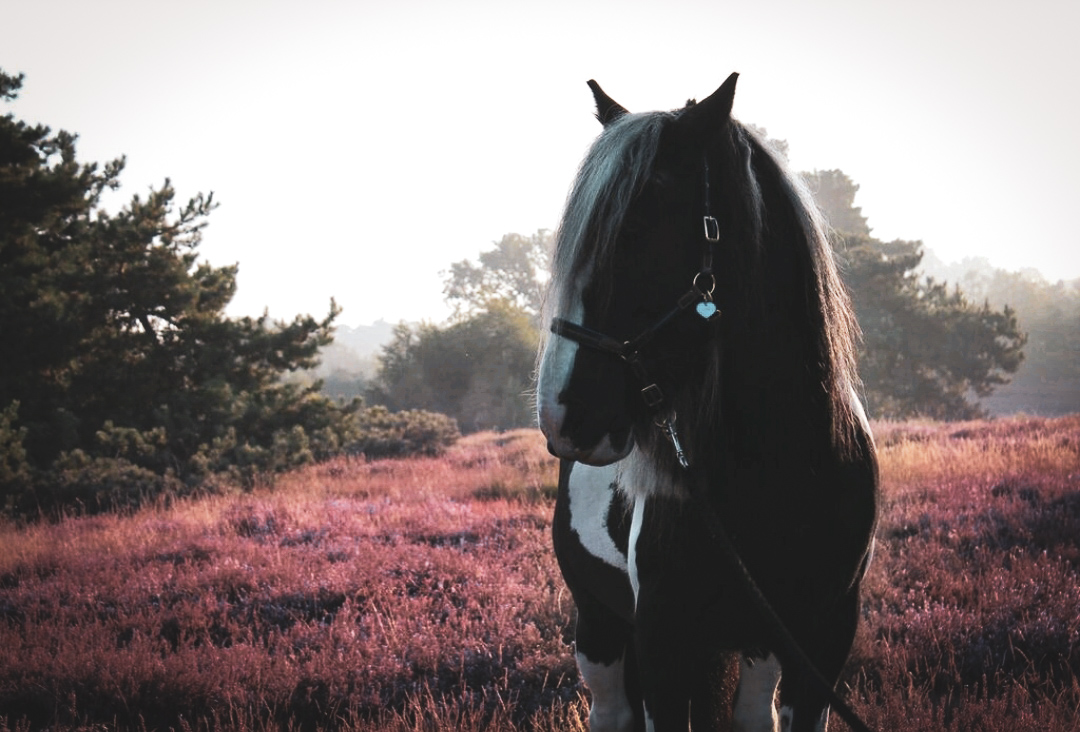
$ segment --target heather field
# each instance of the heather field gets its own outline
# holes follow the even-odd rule
[[[339,460],[288,475],[270,487],[143,510],[135,515],[70,518],[57,525],[0,526],[0,730],[106,730],[579,730],[585,728],[587,692],[578,678],[570,647],[574,608],[558,574],[548,537],[556,470],[537,432],[468,436],[441,458],[383,461]],[[1056,419],[1016,418],[989,422],[877,424],[884,483],[879,545],[864,592],[864,621],[844,682],[846,695],[871,725],[880,730],[1066,731],[1080,727],[1080,416]]]

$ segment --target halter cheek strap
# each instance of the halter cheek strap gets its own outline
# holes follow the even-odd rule
[[[676,416],[673,409],[665,409],[666,398],[656,381],[650,377],[642,356],[642,351],[665,326],[693,305],[698,315],[707,321],[720,317],[720,312],[711,298],[717,284],[713,272],[713,247],[719,240],[719,224],[709,210],[710,189],[707,159],[704,164],[705,201],[703,221],[705,243],[703,247],[702,266],[692,279],[691,288],[680,297],[675,306],[631,340],[622,341],[563,318],[553,318],[550,329],[556,335],[575,342],[582,346],[616,356],[628,364],[635,376],[644,385],[640,392],[644,402],[653,415],[655,422],[672,444],[679,462],[684,469],[689,468],[689,461],[679,440],[675,425]]]

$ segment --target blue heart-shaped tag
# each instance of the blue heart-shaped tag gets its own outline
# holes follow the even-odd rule
[[[704,319],[708,320],[714,317],[717,313],[717,307],[713,301],[701,301],[696,306],[696,312]]]

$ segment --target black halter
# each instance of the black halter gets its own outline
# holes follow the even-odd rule
[[[710,212],[710,190],[708,160],[704,164],[705,191],[703,225],[705,229],[701,270],[692,278],[691,287],[677,301],[674,307],[630,340],[622,341],[563,318],[553,318],[550,328],[551,332],[586,347],[616,356],[628,364],[635,377],[644,385],[640,392],[643,400],[651,412],[657,425],[672,443],[680,464],[684,469],[689,468],[689,462],[680,442],[675,426],[676,412],[666,406],[666,398],[658,384],[650,376],[642,358],[642,351],[662,329],[681,313],[692,306],[696,306],[697,314],[708,321],[721,316],[712,298],[716,283],[713,271],[713,248],[719,241],[719,224]]]

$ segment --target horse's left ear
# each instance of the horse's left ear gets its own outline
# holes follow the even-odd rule
[[[736,71],[730,75],[719,88],[708,97],[695,105],[688,107],[680,117],[679,124],[684,125],[688,135],[694,139],[704,142],[717,130],[730,119],[736,85],[739,75]]]
[[[624,107],[616,102],[602,90],[598,83],[594,80],[589,80],[588,85],[593,93],[597,108],[596,118],[606,127],[612,122],[629,113]]]

